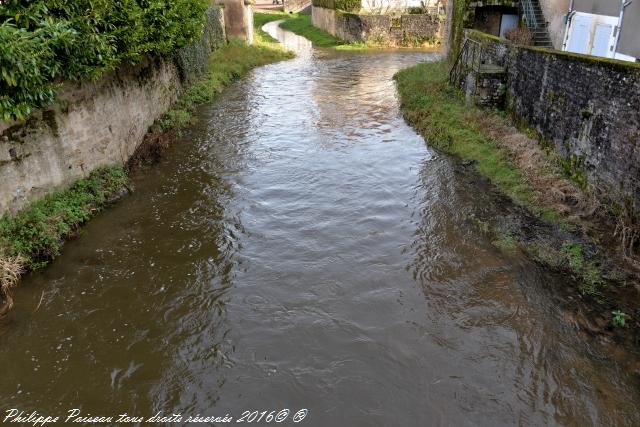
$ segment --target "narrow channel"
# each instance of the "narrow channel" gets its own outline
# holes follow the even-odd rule
[[[436,154],[402,119],[392,77],[398,70],[438,55],[418,52],[352,53],[312,48],[309,42],[270,23],[265,28],[298,53],[297,59],[260,68],[230,87],[214,103],[201,109],[198,122],[168,149],[161,162],[135,177],[135,192],[91,222],[47,270],[28,276],[16,293],[17,308],[0,324],[0,411],[15,408],[55,413],[78,407],[86,414],[187,414],[239,416],[245,410],[309,409],[303,426],[429,426],[640,425],[638,381],[579,334],[554,294],[564,281],[517,254],[504,254],[491,243],[472,218],[501,212],[488,187],[452,158]]]

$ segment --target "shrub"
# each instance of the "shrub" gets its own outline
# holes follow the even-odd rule
[[[334,0],[312,0],[312,5],[316,7],[319,7],[329,9],[334,9],[336,8]]]
[[[532,44],[533,36],[529,29],[524,27],[515,27],[510,29],[506,31],[505,37],[512,42],[516,44],[521,45],[528,46]]]
[[[19,0],[4,0],[0,9],[0,94],[0,118],[4,120],[22,119],[29,115],[34,108],[44,107],[54,99],[58,81],[65,80],[98,79],[105,71],[113,70],[120,62],[135,63],[147,54],[166,55],[196,39],[202,30],[208,0],[122,0],[115,2],[111,0],[37,0],[30,2]]]
[[[335,0],[335,8],[336,10],[340,10],[348,12],[356,12],[360,10],[362,6],[361,5],[361,0]]]
[[[312,0],[312,6],[319,7],[328,9],[339,10],[347,12],[358,12],[361,8],[361,0]]]

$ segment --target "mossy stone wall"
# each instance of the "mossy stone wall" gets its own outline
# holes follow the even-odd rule
[[[474,31],[468,30],[466,35],[481,42],[485,48],[485,61],[506,67],[507,74],[507,86],[508,110],[538,131],[541,137],[553,146],[555,150],[564,160],[567,170],[581,186],[588,184],[615,203],[631,203],[636,210],[640,209],[640,64],[619,61],[536,48],[516,46],[506,41]]]
[[[350,13],[312,6],[312,21],[313,25],[344,41],[352,43],[371,43],[376,45],[397,46],[407,46],[438,45],[442,42],[443,24],[438,16],[426,14],[403,15],[398,19],[388,15],[378,15]]]

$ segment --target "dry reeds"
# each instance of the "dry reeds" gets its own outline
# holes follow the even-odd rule
[[[24,271],[24,260],[19,256],[8,256],[0,248],[0,317],[4,317],[13,306],[13,299],[11,295],[11,291],[17,284],[21,275]]]

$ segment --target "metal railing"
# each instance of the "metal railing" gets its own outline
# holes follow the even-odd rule
[[[520,3],[522,9],[522,13],[527,27],[531,30],[537,29],[541,26],[537,19],[534,6],[532,0],[521,0]]]
[[[457,86],[460,82],[463,74],[469,71],[474,71],[479,72],[481,67],[484,55],[484,48],[480,42],[467,38],[464,42],[459,54],[449,74],[449,83]]]

